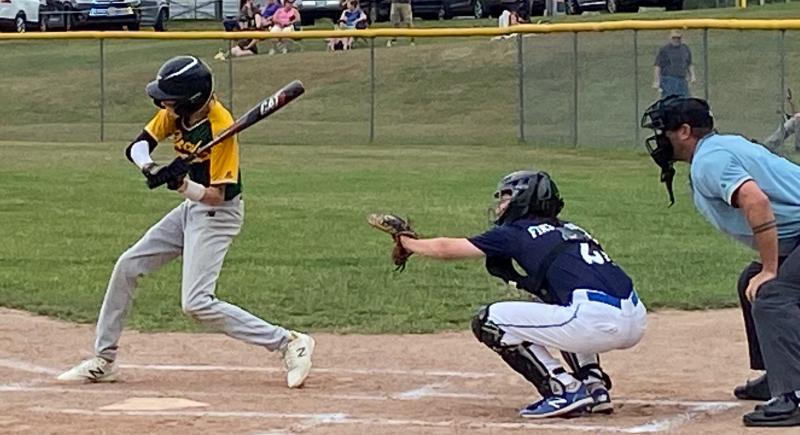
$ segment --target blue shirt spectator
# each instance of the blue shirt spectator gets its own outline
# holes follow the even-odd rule
[[[277,10],[281,7],[277,0],[267,0],[267,3],[263,9],[261,14],[263,18],[267,19],[272,17]]]
[[[367,16],[359,6],[358,0],[352,0],[348,2],[347,7],[342,13],[339,19],[339,24],[344,27],[349,28],[366,28]]]

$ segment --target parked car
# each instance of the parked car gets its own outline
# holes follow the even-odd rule
[[[25,32],[29,29],[33,29],[37,28],[39,21],[39,11],[40,5],[39,0],[0,0],[0,27],[21,33]]]
[[[313,25],[316,19],[324,18],[328,18],[335,22],[341,14],[342,10],[339,0],[296,0],[294,4],[300,13],[302,25]]]
[[[683,10],[683,0],[566,0],[566,13],[575,15],[580,14],[584,11],[599,10],[606,10],[610,13],[625,12],[638,12],[639,6],[654,7],[663,7],[667,10]]]
[[[40,0],[40,16],[38,26],[40,31],[58,30],[67,31],[71,30],[72,26],[72,8],[70,3],[59,0]]]
[[[543,16],[546,8],[546,0],[527,0],[523,1],[519,0],[477,0],[475,12],[473,15],[477,18],[484,18],[488,16],[495,17],[499,17],[504,10],[516,10],[520,12],[520,8],[527,8],[527,17],[520,17],[525,18],[532,16]],[[477,13],[479,8],[482,14]]]
[[[166,29],[169,16],[169,4],[167,0],[75,0],[73,6],[76,11],[73,21],[74,27],[113,29],[127,28],[129,30],[139,30],[141,26],[152,27],[159,32]]]

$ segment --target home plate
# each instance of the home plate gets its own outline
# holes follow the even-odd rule
[[[182,398],[156,397],[141,397],[139,398],[131,398],[109,405],[99,408],[101,411],[155,411],[172,410],[188,408],[206,407],[209,404]]]

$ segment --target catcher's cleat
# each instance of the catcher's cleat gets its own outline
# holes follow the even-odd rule
[[[57,381],[70,382],[90,383],[109,382],[113,382],[117,380],[119,373],[118,369],[114,362],[111,362],[99,357],[95,357],[84,361],[71,369],[63,373],[57,377]]]
[[[315,341],[311,336],[294,331],[290,331],[290,340],[282,351],[283,355],[284,365],[287,371],[287,384],[289,388],[298,388],[302,386],[309,374],[312,367],[312,356],[315,346]]]
[[[556,395],[545,398],[526,407],[520,411],[520,416],[524,418],[546,418],[559,416],[564,417],[570,416],[574,413],[581,413],[586,407],[595,401],[587,391],[585,385],[581,384],[575,392],[566,392],[562,395]]]
[[[751,381],[749,380],[743,385],[737,386],[734,390],[735,397],[741,400],[755,400],[764,401],[769,400],[772,396],[770,392],[766,374],[765,374]]]
[[[593,400],[593,402],[586,407],[586,410],[591,413],[610,414],[614,412],[613,404],[608,391],[601,383],[597,386],[591,385],[586,386],[589,393]]]

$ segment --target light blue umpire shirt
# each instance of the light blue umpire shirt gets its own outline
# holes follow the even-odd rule
[[[699,212],[718,229],[754,249],[755,245],[752,231],[742,210],[731,205],[732,196],[741,185],[752,179],[769,198],[778,225],[779,255],[788,255],[796,245],[800,236],[800,166],[772,153],[767,149],[740,136],[711,133],[698,142],[690,169],[690,179],[694,203]]]

